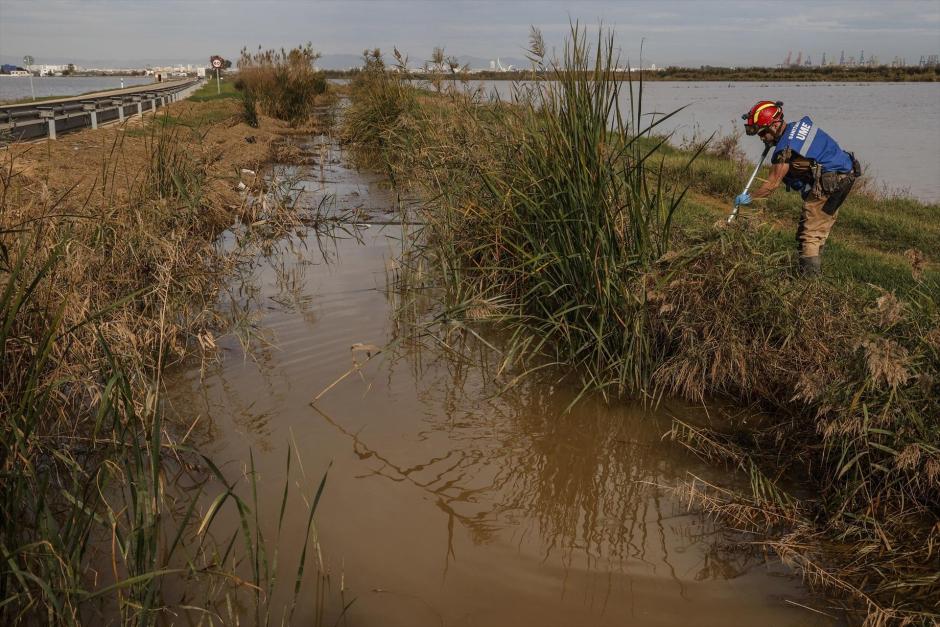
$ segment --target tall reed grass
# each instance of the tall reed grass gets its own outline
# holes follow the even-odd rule
[[[546,60],[540,34],[533,31],[532,55],[545,80],[517,89],[511,106],[480,103],[476,94],[433,101],[380,66],[357,77],[353,104],[345,118],[346,137],[354,146],[368,144],[368,159],[385,163],[394,177],[422,183],[447,202],[428,216],[434,234],[428,251],[447,267],[448,290],[483,302],[499,300],[498,312],[518,322],[511,355],[539,354],[553,363],[576,365],[586,388],[619,394],[639,391],[649,383],[655,350],[648,340],[644,293],[625,289],[669,249],[673,219],[685,190],[663,176],[656,158],[657,144],[651,148],[638,141],[673,114],[651,124],[642,123],[642,90],[620,79],[613,35],[599,35],[592,48],[584,32],[576,27],[559,63]],[[628,115],[619,108],[621,92],[627,88],[638,105]]]
[[[885,291],[875,300],[867,291],[823,282],[805,282],[790,273],[790,255],[772,229],[743,225],[728,229],[678,218],[688,186],[702,186],[693,164],[710,145],[705,141],[677,161],[653,124],[643,124],[643,79],[618,73],[613,37],[599,35],[593,46],[575,25],[561,61],[547,61],[539,32],[533,31],[530,54],[540,80],[517,87],[512,103],[481,102],[475,92],[437,94],[423,91],[387,71],[360,74],[345,121],[345,136],[362,162],[383,167],[397,185],[413,187],[428,196],[421,258],[436,268],[432,284],[447,293],[448,310],[439,318],[500,329],[504,361],[499,370],[516,378],[536,371],[579,383],[584,392],[657,398],[667,394],[703,401],[714,396],[730,398],[775,417],[756,428],[753,418],[734,420],[722,431],[676,423],[672,437],[709,459],[722,460],[751,478],[750,494],[703,490],[692,482],[693,493],[712,512],[741,520],[816,585],[861,604],[862,615],[871,625],[927,623],[938,620],[940,487],[940,318],[929,276],[922,275],[903,301]],[[718,188],[740,187],[740,175],[730,169]],[[630,112],[620,112],[617,94],[629,88]]]
[[[314,66],[319,56],[309,43],[289,50],[258,50],[252,54],[246,47],[242,50],[237,66],[239,71],[236,86],[242,93],[246,121],[253,126],[257,126],[257,108],[269,116],[289,122],[293,125],[301,124],[311,117],[317,105],[316,97],[327,92],[327,84],[323,74]]]

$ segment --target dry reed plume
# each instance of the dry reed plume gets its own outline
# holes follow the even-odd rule
[[[236,86],[243,94],[244,116],[247,123],[252,126],[257,126],[258,108],[266,115],[286,121],[295,126],[309,120],[318,106],[322,106],[317,97],[327,93],[326,80],[314,65],[319,56],[309,43],[289,50],[258,50],[252,54],[244,47],[237,65],[239,71]]]

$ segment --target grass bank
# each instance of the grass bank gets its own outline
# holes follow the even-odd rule
[[[488,103],[450,83],[434,93],[417,90],[386,70],[381,54],[370,54],[353,85],[343,133],[362,164],[384,170],[395,184],[422,192],[431,200],[421,219],[425,226],[418,263],[429,263],[428,283],[446,293],[445,319],[496,326],[505,332],[503,373],[558,376],[607,397],[673,395],[697,401],[721,396],[749,409],[715,424],[690,424],[676,419],[671,436],[694,452],[748,475],[752,490],[737,494],[692,478],[678,489],[741,529],[747,530],[800,570],[811,583],[848,602],[870,625],[929,623],[939,618],[940,573],[936,567],[940,525],[940,317],[936,297],[936,206],[858,194],[843,208],[823,280],[804,280],[794,275],[790,223],[797,207],[789,198],[772,201],[780,220],[741,220],[731,228],[721,227],[731,195],[742,187],[746,166],[699,146],[689,152],[671,148],[642,117],[642,85],[625,84],[618,73],[612,36],[589,42],[575,29],[559,63],[547,60],[539,33],[533,32],[530,55],[546,80],[521,87],[512,103]],[[632,110],[618,110],[618,91],[630,89]]]
[[[218,291],[236,267],[282,233],[302,227],[289,189],[266,180],[262,171],[288,125],[261,115],[257,128],[244,125],[239,99],[196,96],[196,101],[175,103],[155,115],[68,136],[56,141],[9,146],[0,153],[0,484],[0,619],[3,624],[155,624],[182,620],[235,624],[253,614],[256,624],[289,619],[293,609],[269,606],[278,567],[277,543],[265,539],[258,524],[255,475],[250,463],[242,476],[229,476],[195,448],[189,437],[196,424],[172,424],[163,417],[163,374],[186,360],[215,360],[216,339],[234,325],[215,309]],[[292,476],[289,451],[281,507],[301,506],[312,519],[324,481]],[[291,548],[292,578],[299,583],[304,575],[304,556],[315,541],[309,527],[303,545]],[[222,534],[214,523],[222,508],[233,508],[241,528]],[[229,230],[234,246],[220,246],[219,235]],[[288,486],[297,479],[303,498]]]
[[[933,289],[940,284],[940,206],[921,202],[899,195],[888,195],[868,186],[863,175],[841,210],[838,221],[826,248],[825,271],[827,276],[840,283],[870,290],[872,286],[904,295],[918,289]],[[665,143],[657,152],[667,176],[675,180],[680,179],[690,186],[689,210],[682,212],[679,219],[686,225],[708,226],[713,217],[715,221],[730,211],[730,201],[742,188],[753,167],[738,150],[736,137],[725,137],[711,142],[693,141],[681,148]],[[792,248],[801,206],[800,195],[779,190],[766,201],[755,201],[754,207],[742,209],[754,219],[764,222],[778,234],[782,248]],[[690,169],[686,171],[690,156],[698,151],[699,155]],[[640,140],[648,146],[662,138]],[[769,171],[765,166],[758,176],[765,177]],[[912,260],[917,266],[917,273],[912,272]]]

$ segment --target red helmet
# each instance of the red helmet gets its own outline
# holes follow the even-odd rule
[[[745,130],[747,135],[755,135],[774,124],[774,123],[783,119],[783,103],[780,101],[773,102],[764,100],[757,103],[752,107],[748,113],[742,115],[742,119],[745,120]]]

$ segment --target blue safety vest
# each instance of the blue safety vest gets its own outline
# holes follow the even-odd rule
[[[771,162],[778,163],[777,156],[788,148],[794,153],[811,160],[820,165],[823,172],[841,172],[845,173],[853,171],[853,164],[850,155],[843,150],[834,139],[813,123],[807,115],[798,121],[789,123],[786,127],[784,133],[774,148]],[[797,178],[792,178],[789,171],[783,180],[792,189],[799,191],[805,196],[811,190],[812,184]]]

